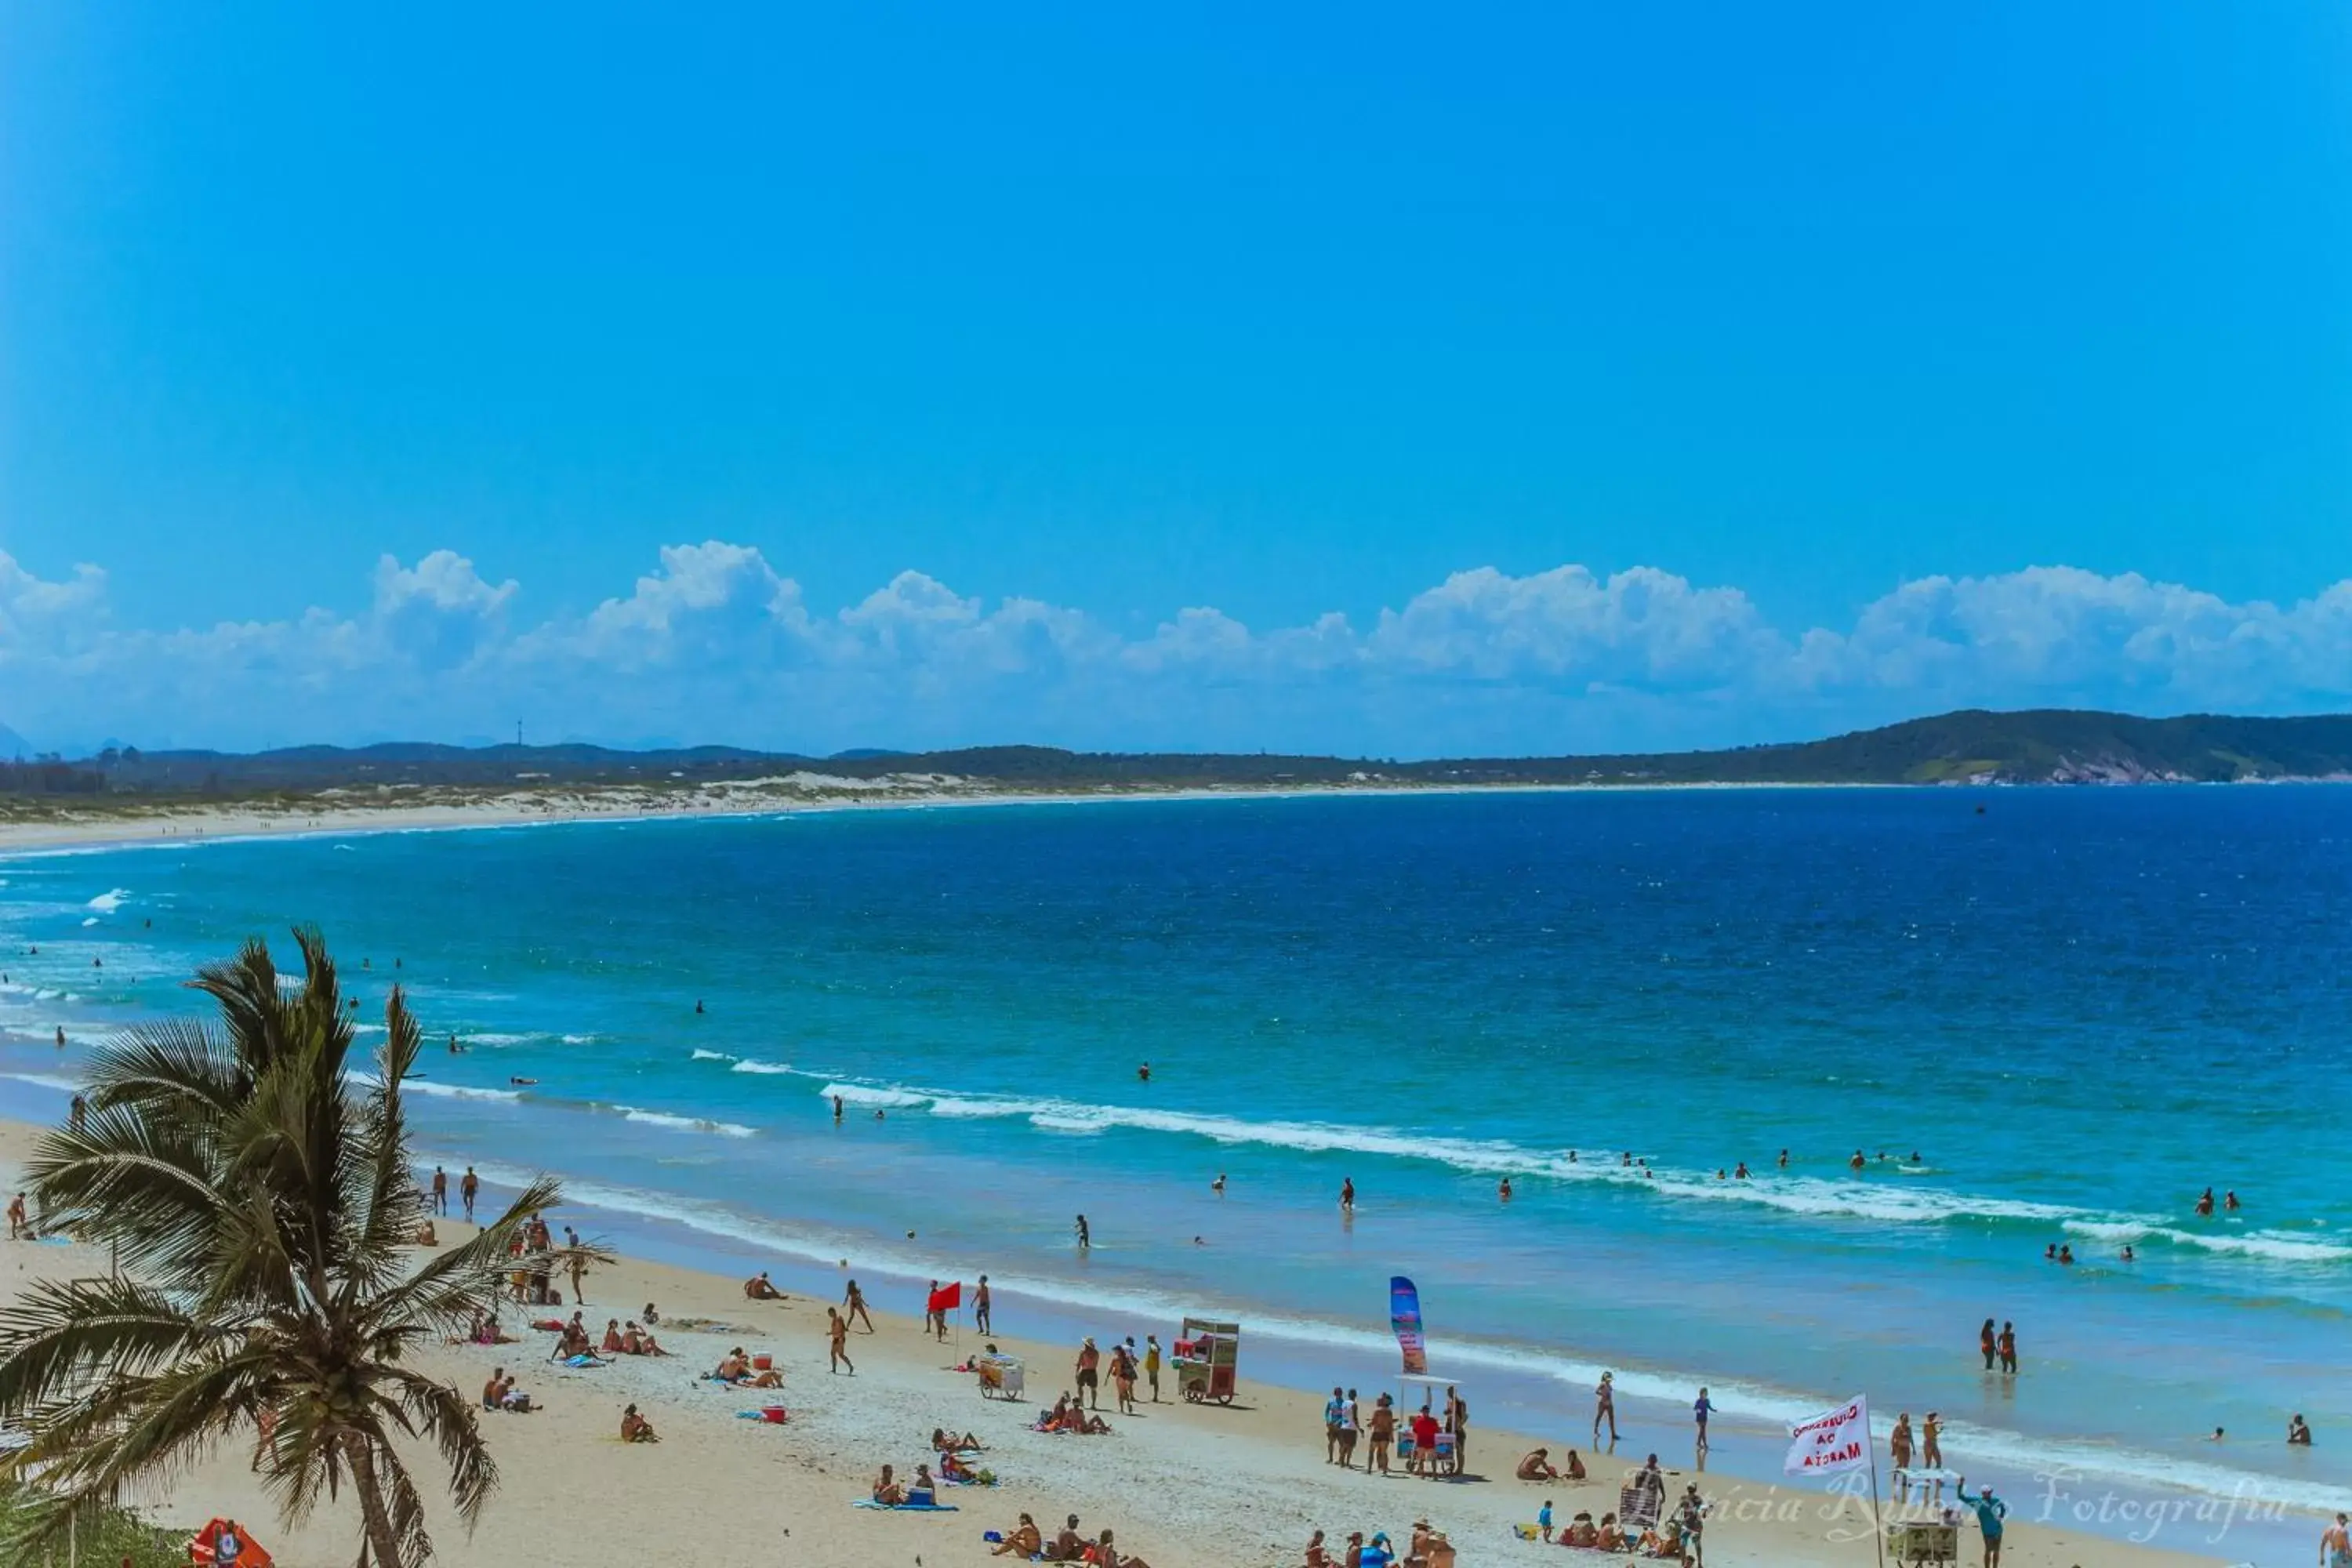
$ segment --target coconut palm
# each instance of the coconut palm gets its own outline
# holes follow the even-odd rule
[[[501,1260],[530,1213],[558,1201],[552,1183],[538,1181],[477,1237],[413,1268],[405,1250],[425,1216],[409,1157],[401,1088],[419,1049],[420,1029],[395,986],[373,1078],[350,1070],[354,1028],[320,933],[296,931],[305,970],[299,985],[285,985],[259,940],[191,983],[215,1002],[218,1018],[134,1027],[96,1054],[81,1126],[46,1133],[28,1165],[30,1186],[50,1224],[120,1251],[116,1277],[37,1285],[0,1315],[0,1415],[33,1437],[5,1465],[47,1500],[24,1515],[30,1538],[55,1536],[71,1518],[140,1481],[163,1478],[229,1440],[257,1432],[255,1463],[289,1526],[349,1486],[361,1505],[363,1565],[411,1568],[431,1555],[422,1500],[398,1446],[404,1437],[437,1446],[457,1515],[470,1530],[498,1482],[470,1398],[406,1364],[411,1349],[466,1331],[478,1310],[494,1310]]]

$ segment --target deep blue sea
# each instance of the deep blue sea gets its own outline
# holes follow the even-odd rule
[[[1387,1279],[1419,1280],[1437,1365],[1486,1394],[1485,1424],[1580,1435],[1599,1368],[1616,1368],[1636,1447],[1686,1451],[1687,1402],[1703,1382],[1731,1426],[1717,1468],[1776,1469],[1771,1425],[1864,1392],[1882,1415],[1941,1409],[1957,1467],[2012,1480],[2062,1460],[2104,1484],[2232,1490],[2332,1509],[2352,1481],[2352,1158],[2346,1130],[2352,1045],[2352,788],[2289,786],[2062,791],[1748,790],[1251,799],[922,809],[313,837],[22,857],[0,864],[2,1110],[54,1117],[86,1047],[122,1023],[194,1007],[174,982],[248,935],[320,922],[372,1014],[397,979],[437,1040],[416,1110],[425,1150],[500,1180],[548,1166],[614,1224],[686,1257],[772,1259],[826,1287],[844,1256],[881,1284],[992,1274],[1008,1331],[1170,1330],[1179,1311],[1213,1307],[1243,1319],[1260,1365],[1308,1379],[1388,1366]],[[2017,1322],[2024,1374],[1987,1379],[1975,1343],[1984,1317]],[[2238,1215],[2193,1213],[2206,1186],[2243,1198]],[[2278,1441],[2295,1410],[2321,1435],[2309,1450]]]

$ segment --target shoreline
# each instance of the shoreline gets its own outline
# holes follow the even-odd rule
[[[1067,1384],[1071,1344],[1001,1332],[989,1338],[1028,1363],[1028,1403],[984,1401],[908,1313],[874,1307],[877,1332],[852,1337],[856,1380],[820,1374],[824,1300],[814,1281],[864,1275],[870,1298],[896,1300],[906,1288],[849,1258],[835,1273],[806,1258],[769,1262],[788,1292],[785,1303],[748,1302],[720,1248],[693,1249],[693,1264],[656,1260],[631,1241],[614,1268],[591,1276],[591,1318],[636,1315],[643,1301],[742,1326],[726,1332],[777,1353],[794,1420],[780,1432],[730,1419],[752,1397],[691,1383],[685,1374],[726,1347],[707,1335],[669,1338],[679,1357],[567,1373],[540,1363],[547,1336],[520,1330],[520,1344],[436,1348],[430,1367],[465,1389],[490,1363],[515,1367],[566,1418],[489,1427],[504,1462],[507,1436],[577,1432],[560,1451],[540,1444],[516,1474],[629,1465],[607,1431],[624,1399],[637,1400],[667,1439],[683,1439],[701,1454],[696,1471],[780,1449],[791,1469],[724,1481],[781,1493],[796,1545],[808,1539],[821,1562],[871,1559],[883,1540],[951,1562],[984,1560],[978,1531],[1006,1528],[1024,1509],[1044,1523],[1069,1511],[1116,1526],[1122,1544],[1160,1568],[1293,1562],[1309,1530],[1383,1529],[1401,1541],[1422,1515],[1449,1533],[1469,1564],[1547,1552],[1511,1534],[1549,1496],[1558,1520],[1614,1510],[1618,1484],[1658,1435],[1638,1415],[1624,1445],[1590,1457],[1587,1482],[1538,1485],[1511,1479],[1518,1454],[1562,1443],[1474,1423],[1470,1474],[1459,1481],[1384,1479],[1329,1467],[1317,1454],[1320,1395],[1252,1370],[1280,1356],[1244,1356],[1241,1396],[1231,1409],[1171,1403],[1129,1419],[1111,1413],[1113,1439],[1056,1439],[1020,1429]],[[1694,1480],[1716,1506],[1706,1546],[1717,1564],[1799,1563],[1810,1568],[1858,1568],[1874,1561],[1863,1491],[1807,1489],[1718,1471],[1702,1474],[1662,1452],[1671,1496]],[[2116,1519],[2047,1524],[2048,1502],[2014,1491],[2006,1557],[2019,1568],[2163,1568],[2222,1560],[2221,1542],[2238,1515],[2189,1512],[2170,1521],[2179,1549],[2119,1537]],[[1005,1485],[953,1494],[963,1511],[950,1516],[877,1516],[845,1510],[884,1461],[909,1473],[931,1424],[978,1433]],[[150,1504],[171,1522],[192,1524],[222,1510],[272,1522],[262,1538],[289,1567],[348,1553],[317,1521],[287,1545],[249,1474],[217,1458]],[[492,1515],[523,1514],[526,1534],[492,1524],[463,1546],[436,1516],[446,1561],[507,1562],[526,1539],[541,1563],[604,1562],[555,1548],[535,1510],[512,1508],[512,1491]],[[1105,1343],[1148,1330],[1171,1339],[1175,1327],[1104,1308],[1081,1328]],[[39,1124],[0,1120],[0,1161],[17,1166]],[[705,1561],[736,1561],[721,1536],[694,1553]],[[630,1219],[576,1199],[561,1211]],[[1014,1289],[999,1300],[1023,1318],[1029,1302]],[[967,1352],[982,1341],[960,1321],[957,1342]],[[1360,1384],[1368,1407],[1379,1383]],[[1401,1405],[1414,1395],[1390,1379]]]
[[[1637,794],[1666,792],[1933,790],[1957,786],[1935,784],[1746,782],[1676,784],[1529,784],[1139,789],[1077,792],[946,792],[897,795],[851,793],[763,802],[696,800],[666,806],[635,801],[612,805],[557,805],[534,795],[522,805],[507,805],[523,791],[484,801],[268,811],[238,805],[205,805],[144,815],[99,816],[69,821],[0,820],[0,858],[362,835],[700,820],[753,820],[849,812],[1152,803],[1445,797],[1477,795]]]

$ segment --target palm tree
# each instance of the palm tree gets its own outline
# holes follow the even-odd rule
[[[373,1079],[348,1068],[354,1031],[320,934],[296,931],[305,970],[300,985],[283,989],[266,944],[250,941],[234,961],[205,967],[192,984],[217,1004],[217,1025],[191,1020],[131,1028],[96,1055],[83,1125],[45,1134],[27,1169],[48,1224],[118,1247],[122,1269],[113,1278],[38,1285],[0,1316],[0,1415],[33,1437],[5,1462],[8,1474],[36,1482],[44,1501],[26,1511],[26,1542],[51,1537],[130,1484],[167,1475],[250,1427],[258,1431],[255,1463],[289,1526],[349,1484],[362,1511],[362,1565],[412,1568],[431,1555],[422,1501],[395,1440],[423,1438],[438,1446],[458,1516],[470,1531],[499,1480],[468,1397],[404,1363],[409,1350],[467,1330],[478,1310],[495,1310],[501,1259],[530,1214],[559,1201],[553,1183],[538,1180],[478,1237],[413,1268],[405,1251],[425,1217],[408,1150],[401,1088],[419,1049],[420,1029],[396,986],[385,1006],[385,1037]]]

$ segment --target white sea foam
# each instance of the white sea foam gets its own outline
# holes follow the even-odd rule
[[[692,1051],[690,1059],[698,1060],[732,1061],[737,1059],[726,1053],[697,1047]]]
[[[625,1120],[675,1130],[712,1133],[736,1138],[749,1138],[756,1135],[756,1130],[743,1124],[647,1110],[625,1106],[614,1106],[614,1110],[622,1113]]]
[[[402,1092],[425,1095],[439,1098],[501,1101],[517,1101],[522,1098],[520,1089],[458,1085],[433,1079],[408,1078],[402,1081]],[[354,1081],[372,1089],[381,1086],[381,1079],[372,1073],[353,1071],[350,1076]]]
[[[100,913],[112,913],[119,910],[131,894],[131,889],[117,888],[89,900],[86,907]]]
[[[838,1097],[846,1103],[881,1107],[919,1107],[930,1103],[935,1097],[916,1090],[849,1083],[828,1083],[818,1092],[824,1098]]]
[[[1310,1152],[1338,1152],[1429,1162],[1483,1175],[1545,1178],[1633,1187],[1668,1198],[1748,1204],[1807,1216],[1855,1218],[1892,1223],[1940,1223],[1955,1219],[2015,1220],[2048,1224],[2096,1216],[2074,1207],[1964,1194],[1906,1182],[1899,1187],[1862,1178],[1840,1180],[1768,1173],[1745,1181],[1719,1180],[1701,1173],[1622,1165],[1612,1154],[1591,1159],[1498,1141],[1463,1139],[1373,1125],[1354,1126],[1291,1121],[1255,1121],[1228,1116],[1046,1100],[953,1095],[908,1086],[828,1082],[817,1092],[856,1103],[916,1109],[955,1119],[1016,1115],[1049,1131],[1097,1132],[1122,1129],[1193,1136],[1229,1145],[1255,1144]]]
[[[597,1037],[592,1034],[579,1034],[569,1033],[560,1036],[561,1042],[567,1045],[582,1045],[594,1042]]]
[[[90,916],[83,919],[80,922],[81,926],[86,928],[95,926],[100,922],[98,916]]]
[[[524,1044],[545,1037],[531,1033],[481,1032],[462,1034],[460,1037],[467,1043],[494,1047],[506,1047]]]
[[[782,1075],[793,1073],[794,1069],[786,1064],[777,1064],[761,1061],[752,1058],[743,1058],[734,1061],[730,1070],[739,1073],[763,1075]]]
[[[12,1072],[0,1075],[10,1079],[68,1093],[79,1093],[83,1086],[75,1080],[53,1075],[36,1073],[17,1073]]]

